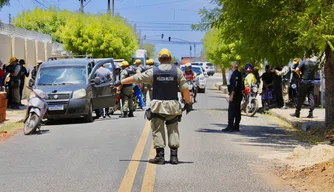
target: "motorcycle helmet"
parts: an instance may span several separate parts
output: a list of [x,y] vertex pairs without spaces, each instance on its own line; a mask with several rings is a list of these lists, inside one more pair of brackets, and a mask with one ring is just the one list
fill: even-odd
[[248,66],[245,71],[248,72],[252,72],[253,70],[254,69],[250,66]]

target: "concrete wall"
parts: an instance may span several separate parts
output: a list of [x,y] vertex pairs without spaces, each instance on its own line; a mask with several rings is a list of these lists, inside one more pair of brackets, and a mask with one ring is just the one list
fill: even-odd
[[0,34],[0,60],[4,63],[8,63],[11,57],[12,53],[12,41],[11,37],[6,35]]

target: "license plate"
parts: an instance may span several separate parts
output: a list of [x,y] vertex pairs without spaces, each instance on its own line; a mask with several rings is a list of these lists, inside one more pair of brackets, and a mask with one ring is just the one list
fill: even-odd
[[49,105],[48,109],[51,111],[64,110],[64,105]]

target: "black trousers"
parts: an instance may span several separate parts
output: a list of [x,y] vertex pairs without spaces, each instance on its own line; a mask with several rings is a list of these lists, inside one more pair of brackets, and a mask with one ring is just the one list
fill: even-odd
[[306,95],[307,96],[309,101],[309,108],[311,113],[314,109],[315,104],[314,99],[314,83],[315,82],[311,81],[302,80],[300,84],[298,96],[298,103],[295,111],[299,113],[305,100]]
[[24,87],[25,79],[21,79],[20,88],[20,100],[22,100],[23,92]]
[[232,101],[234,102],[229,102],[228,115],[228,127],[231,128],[239,128],[239,126],[241,119],[241,101]]

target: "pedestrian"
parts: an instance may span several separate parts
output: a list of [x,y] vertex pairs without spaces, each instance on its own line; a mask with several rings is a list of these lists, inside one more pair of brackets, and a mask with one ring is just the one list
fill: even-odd
[[[107,82],[111,82],[111,75],[110,71],[106,68],[105,64],[100,67],[100,68],[96,70],[95,75],[95,77],[99,77],[100,81],[100,84],[107,83]],[[99,109],[95,110],[95,114],[96,113],[98,118],[106,118],[106,116],[110,117],[109,110],[109,108],[104,108],[106,109],[101,108],[103,109]]]
[[297,75],[296,70],[299,64],[299,60],[300,59],[296,58],[293,60],[293,64],[291,69],[292,73],[292,76],[290,86],[291,94],[293,102],[295,107],[297,107],[298,101],[298,93],[300,85],[300,78],[298,74]]
[[5,84],[4,83],[5,71],[4,73],[3,67],[4,65],[0,59],[0,91],[4,91],[5,90],[4,87]]
[[267,110],[269,108],[271,100],[273,99],[273,91],[272,91],[274,83],[274,78],[269,65],[266,65],[265,67],[265,71],[260,78],[261,78],[263,82],[263,86],[261,95],[263,111]]
[[18,63],[18,59],[14,57],[12,59],[11,57],[9,64],[6,69],[6,72],[10,74],[9,86],[10,98],[10,104],[12,109],[19,109],[20,99],[20,90],[19,92],[20,84],[20,75],[21,67]]
[[[149,97],[151,102],[152,100],[152,85],[150,84],[143,84],[143,89],[142,91],[144,99],[145,104],[147,105],[147,93],[149,93]],[[154,60],[152,59],[150,59],[146,61],[146,66],[147,70],[152,69],[154,66]]]
[[37,61],[37,66],[34,66],[34,67],[31,73],[31,78],[29,82],[29,87],[30,87],[34,86],[36,79],[37,73],[40,66],[40,64],[41,66],[43,62],[40,60]]
[[288,109],[289,97],[289,89],[291,74],[290,66],[286,65],[281,69],[283,70],[279,70],[273,69],[273,71],[272,72],[276,74],[276,75],[281,77],[281,86],[283,102],[283,107],[280,109]]
[[315,74],[317,70],[316,64],[314,61],[310,60],[309,56],[305,55],[305,60],[300,63],[297,68],[295,72],[299,75],[301,75],[300,87],[298,95],[298,102],[295,113],[290,115],[299,118],[300,116],[300,111],[303,104],[305,100],[305,97],[308,96],[309,104],[309,113],[308,118],[313,118],[313,112],[315,104],[314,101],[314,82]]
[[240,71],[238,69],[239,66],[237,62],[233,62],[232,64],[232,68],[233,72],[230,81],[231,89],[229,95],[230,95],[229,99],[228,116],[228,124],[227,128],[221,130],[224,132],[229,132],[240,131],[241,111],[241,103],[243,96],[244,85],[242,79],[242,75]]
[[[127,84],[123,85],[120,85],[117,89],[120,93],[121,94],[122,106],[122,115],[119,117],[123,118],[130,117],[134,117],[133,110],[134,110],[133,103],[133,92],[132,84]],[[122,69],[123,69],[121,73],[121,81],[136,74],[136,72],[134,68],[129,66],[129,64],[127,61],[123,61],[121,65]]]
[[168,141],[168,145],[171,151],[170,162],[172,164],[178,164],[178,149],[180,145],[179,136],[178,123],[181,121],[182,109],[178,96],[178,88],[182,92],[185,98],[185,107],[187,114],[191,111],[190,104],[190,95],[186,81],[181,70],[176,66],[171,63],[172,57],[170,51],[167,49],[162,49],[159,53],[159,57],[160,65],[141,74],[136,74],[135,76],[121,80],[121,84],[130,84],[135,82],[152,84],[153,88],[153,99],[150,104],[150,110],[146,110],[151,112],[151,126],[153,137],[153,143],[156,150],[156,155],[154,159],[150,159],[149,162],[155,164],[165,164],[164,149],[166,145],[165,136],[165,130],[164,123],[167,127]]
[[[276,73],[272,73],[274,77],[274,91],[276,103],[276,107],[278,108],[282,108],[283,107],[283,103],[282,88],[281,83],[282,85],[282,77],[277,75]],[[279,67],[277,67],[275,68],[270,71],[276,70],[280,71],[283,69]]]
[[21,64],[20,79],[20,106],[25,106],[22,103],[23,90],[24,88],[25,82],[25,78],[28,77],[29,77],[29,73],[27,69],[24,65],[26,64],[24,59],[21,59],[19,62],[20,66]]

